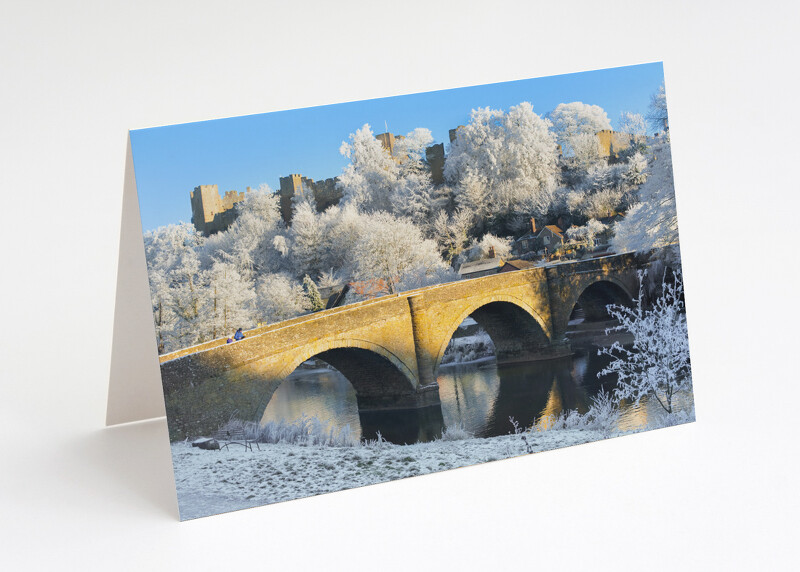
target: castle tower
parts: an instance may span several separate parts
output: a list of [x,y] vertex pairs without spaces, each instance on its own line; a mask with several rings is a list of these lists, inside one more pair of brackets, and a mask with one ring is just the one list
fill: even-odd
[[299,174],[291,174],[279,179],[280,185],[280,207],[283,220],[288,224],[292,217],[292,201],[294,196],[302,193],[303,181],[305,178]]
[[190,194],[190,199],[192,211],[192,222],[197,230],[206,236],[219,232],[228,228],[236,218],[235,204],[244,200],[246,193],[233,190],[226,192],[224,198],[219,195],[218,185],[201,185],[195,188]]
[[445,159],[444,144],[440,143],[429,146],[426,149],[426,160],[429,166],[431,174],[431,178],[434,184],[438,185],[444,183],[444,169]]
[[198,186],[190,193],[190,197],[192,210],[192,222],[197,230],[205,235],[209,234],[207,231],[210,224],[213,222],[215,215],[223,210],[222,203],[218,189],[218,185],[202,185]]
[[404,139],[405,137],[401,135],[397,135],[387,132],[376,135],[375,138],[379,140],[384,148],[397,163],[402,163],[407,157],[407,155],[402,153],[395,149],[396,142]]
[[461,125],[460,125],[455,128],[449,130],[449,139],[451,144],[454,143],[457,137],[457,132],[465,126]]
[[602,157],[613,158],[618,158],[620,152],[628,148],[631,144],[632,135],[626,133],[622,133],[610,130],[602,130],[596,133],[600,147],[600,153]]

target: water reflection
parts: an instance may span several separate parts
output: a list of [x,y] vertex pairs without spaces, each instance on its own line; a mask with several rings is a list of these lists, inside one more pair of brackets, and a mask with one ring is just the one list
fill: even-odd
[[354,433],[360,435],[360,425],[355,391],[349,381],[336,370],[325,367],[310,369],[300,367],[279,386],[268,404],[262,417],[261,424],[282,419],[290,421],[300,418],[304,414],[310,417],[315,416],[321,421],[340,427],[349,426]]
[[[339,427],[349,425],[354,434],[362,438],[375,438],[378,430],[390,441],[400,443],[431,440],[440,434],[442,428],[459,426],[479,437],[486,437],[507,434],[513,430],[509,418],[513,417],[521,426],[528,427],[534,422],[546,424],[548,416],[554,417],[566,410],[587,411],[594,396],[602,389],[611,392],[615,381],[609,378],[598,379],[597,373],[606,366],[610,358],[589,351],[570,357],[540,362],[498,366],[491,360],[441,368],[438,378],[441,407],[399,412],[376,412],[359,414],[354,389],[343,376],[333,369],[298,370],[280,386],[273,396],[263,415],[262,422],[295,419],[305,414]],[[637,407],[622,402],[619,429],[626,430],[644,428],[653,417],[660,414],[660,405],[643,400]],[[691,394],[687,393],[675,399],[678,409],[691,407]]]

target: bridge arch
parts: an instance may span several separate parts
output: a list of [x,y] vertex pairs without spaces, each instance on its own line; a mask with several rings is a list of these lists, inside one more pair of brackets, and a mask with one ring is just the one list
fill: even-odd
[[[565,306],[566,310],[566,321],[569,321],[570,317],[579,303],[583,310],[587,321],[596,321],[609,317],[606,308],[609,304],[629,306],[633,304],[634,297],[629,286],[616,277],[605,275],[590,277],[579,287],[574,289]],[[563,327],[565,331],[567,324],[563,323]]]
[[545,322],[532,306],[525,301],[515,296],[500,294],[495,294],[470,304],[454,319],[440,330],[445,334],[439,345],[434,362],[434,378],[437,374],[445,352],[457,328],[470,315],[490,336],[495,346],[498,362],[506,355],[511,356],[523,355],[528,350],[549,344],[552,337]]
[[[303,346],[302,351],[294,356],[276,376],[279,381],[283,381],[301,364],[309,359],[316,357],[325,361],[341,372],[355,388],[357,393],[364,395],[375,394],[377,389],[382,395],[388,389],[401,393],[414,391],[418,385],[417,376],[401,359],[384,347],[369,341],[360,339],[337,339],[326,340]],[[371,369],[383,383],[370,383],[364,377]]]
[[[258,419],[262,419],[274,394],[287,377],[301,364],[311,358],[317,358],[329,364],[345,377],[355,391],[362,439],[375,439],[379,432],[382,438],[394,443],[412,443],[418,440],[428,440],[441,434],[444,424],[438,398],[438,392],[425,391],[421,398],[418,392],[419,383],[415,372],[390,350],[376,343],[361,339],[351,339],[321,341],[305,346],[301,352],[294,355],[278,373],[266,391],[259,406]],[[437,406],[420,408],[422,403]]]

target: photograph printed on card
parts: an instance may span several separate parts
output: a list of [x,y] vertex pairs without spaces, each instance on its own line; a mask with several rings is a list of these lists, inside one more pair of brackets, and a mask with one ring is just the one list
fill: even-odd
[[663,65],[655,63],[132,131],[131,138],[155,328],[181,519],[189,519],[523,455],[694,421],[694,406]]

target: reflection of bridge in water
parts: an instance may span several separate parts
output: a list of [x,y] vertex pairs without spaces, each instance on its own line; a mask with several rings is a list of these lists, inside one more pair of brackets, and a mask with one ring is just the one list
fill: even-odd
[[638,287],[636,259],[631,253],[590,260],[571,262],[437,285],[316,313],[249,331],[245,339],[230,345],[221,339],[161,356],[161,371],[166,394],[181,393],[200,386],[214,387],[213,392],[228,394],[226,398],[208,399],[209,404],[257,421],[278,386],[298,365],[315,356],[339,370],[355,388],[361,418],[371,426],[395,415],[441,416],[436,375],[453,332],[469,315],[493,338],[498,364],[563,357],[571,352],[565,336],[570,315],[579,303],[588,321],[606,316],[605,306],[610,303],[630,303]]

